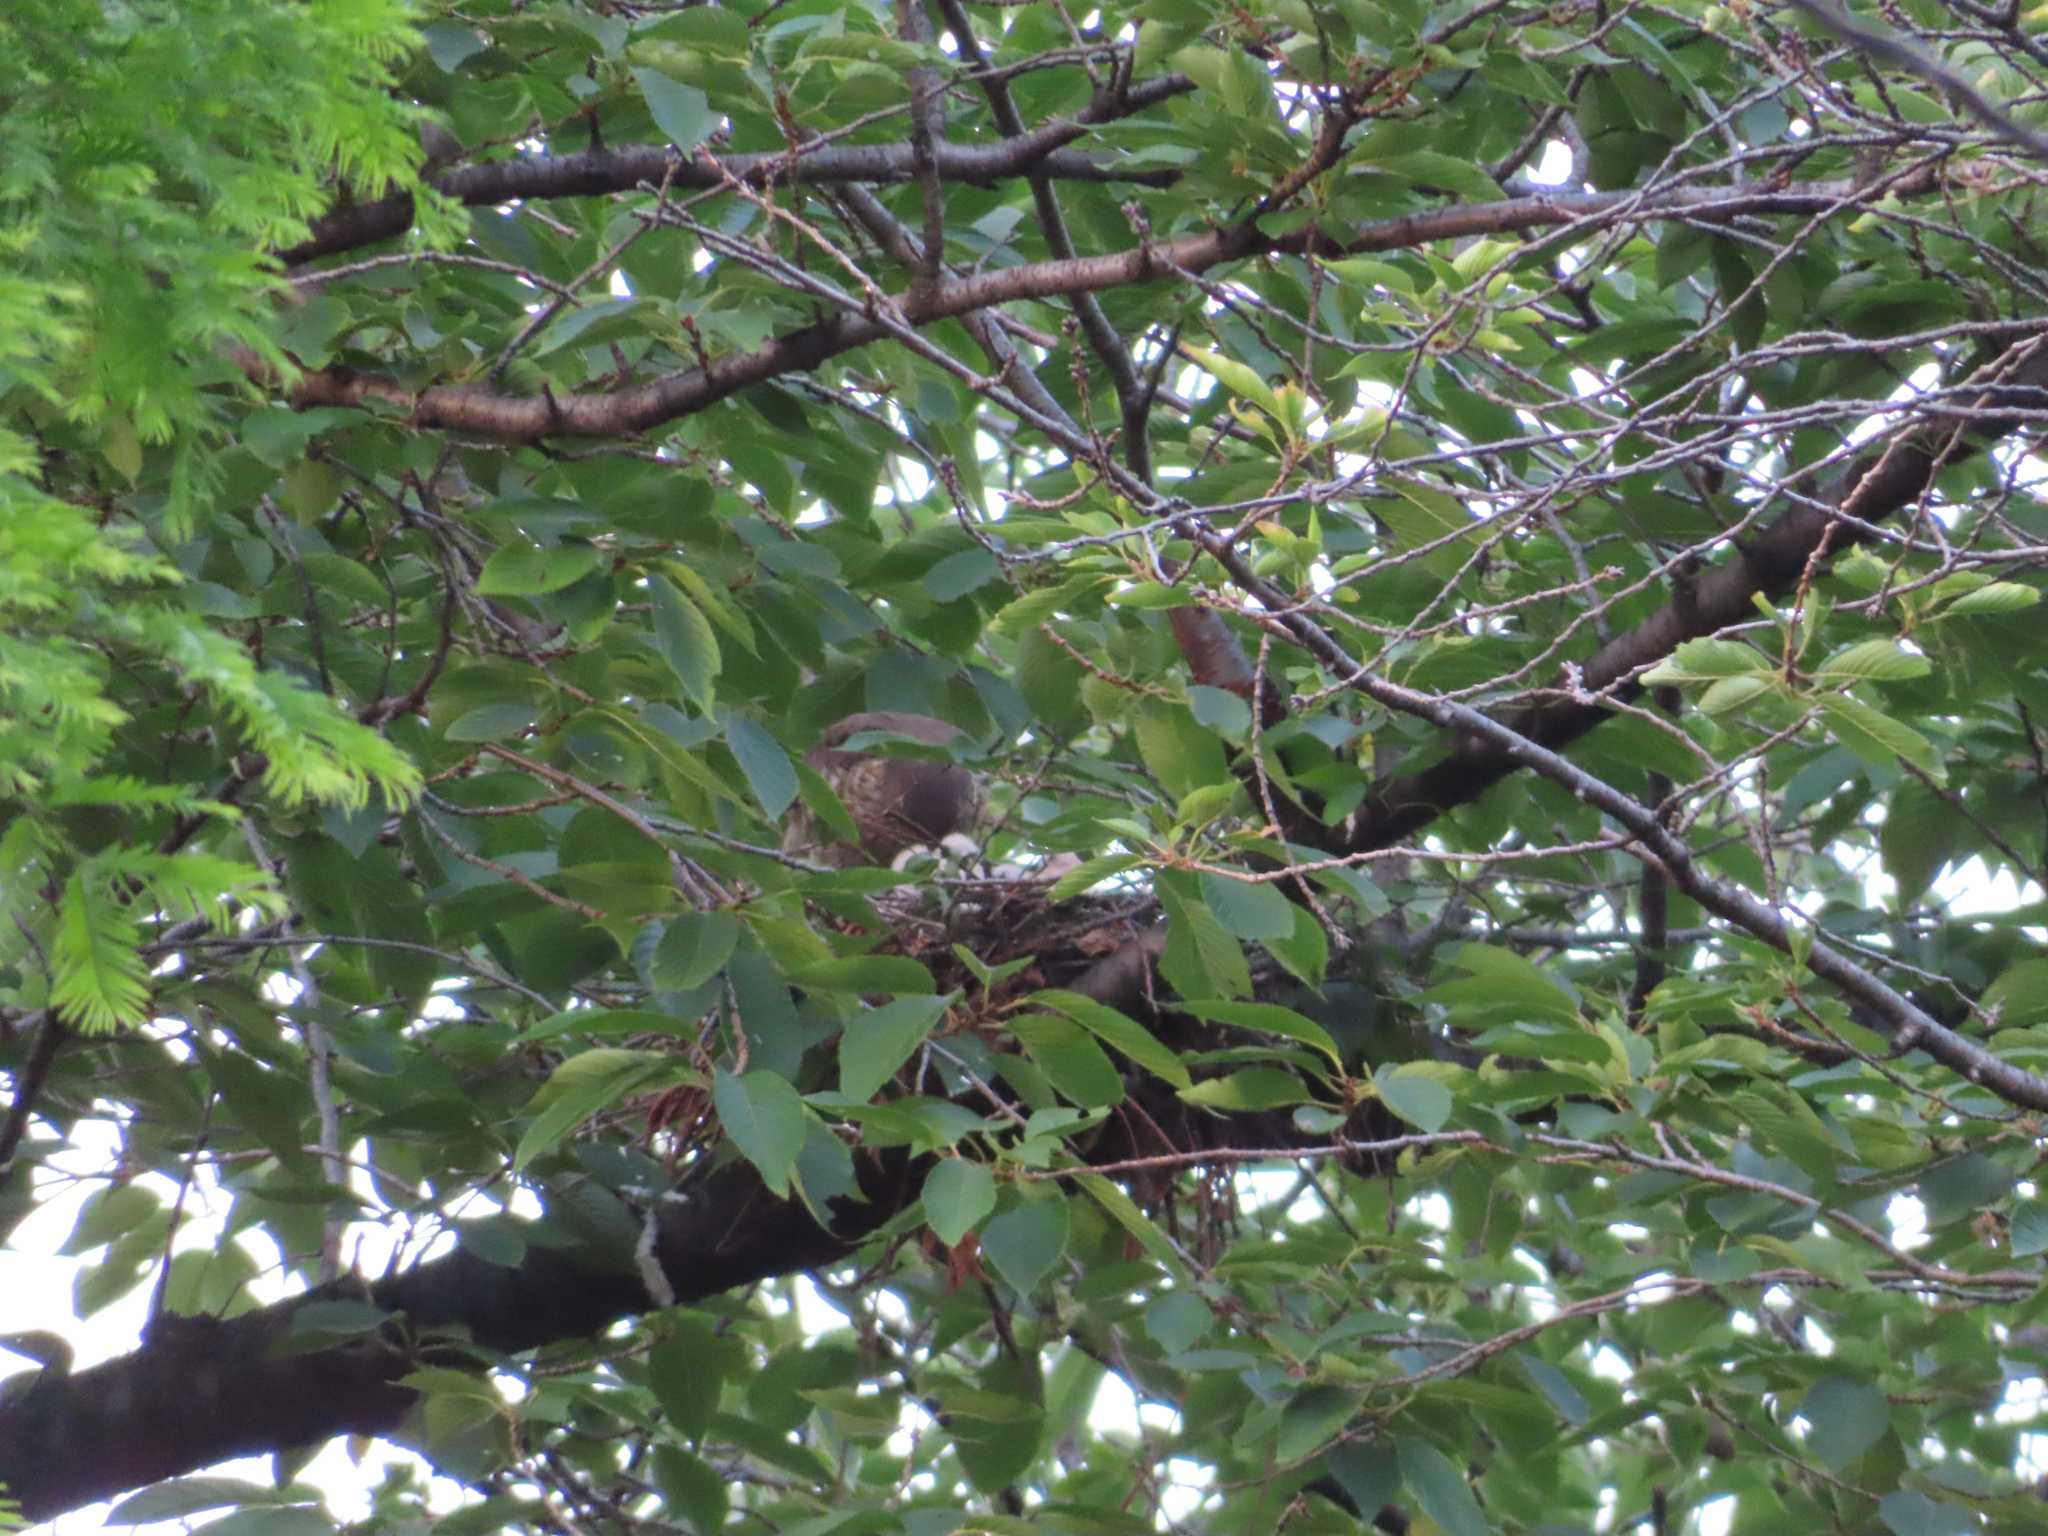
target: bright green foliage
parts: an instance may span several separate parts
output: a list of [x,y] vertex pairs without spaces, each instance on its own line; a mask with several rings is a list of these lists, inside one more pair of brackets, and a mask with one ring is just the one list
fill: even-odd
[[[246,347],[271,368],[287,364],[269,315],[277,290],[263,250],[296,241],[339,183],[372,187],[409,173],[420,157],[411,119],[386,93],[387,71],[412,41],[405,0],[314,0],[298,5],[222,0],[21,0],[0,17],[0,42],[9,72],[0,125],[9,152],[0,173],[0,229],[9,258],[0,286],[0,361],[49,408],[101,437],[110,466],[134,479],[139,443],[176,441],[220,418],[215,357],[223,348]],[[189,495],[205,469],[181,456],[172,489]]]
[[[275,318],[282,291],[264,249],[300,237],[340,183],[371,185],[409,175],[419,156],[412,112],[389,95],[387,70],[412,45],[407,6],[380,0],[185,4],[27,0],[0,15],[0,143],[0,385],[8,394],[0,429],[0,798],[13,818],[0,842],[0,877],[10,918],[0,951],[18,1005],[54,1004],[67,1020],[96,1031],[147,1016],[138,923],[150,913],[228,920],[227,902],[271,904],[258,871],[236,856],[150,856],[151,831],[175,817],[232,820],[190,763],[166,779],[164,752],[135,754],[146,717],[136,701],[184,699],[186,728],[265,755],[259,773],[279,799],[361,806],[372,791],[399,803],[418,782],[408,761],[298,680],[266,669],[205,621],[216,600],[182,584],[176,560],[147,534],[182,530],[232,474],[219,446],[242,402],[220,388],[231,358],[289,371]],[[140,478],[149,444],[162,472],[114,518],[92,513]]]
[[[1871,7],[1850,44],[1817,6],[1113,0],[1094,6],[787,0],[670,6],[498,0],[14,0],[0,23],[0,1031],[0,1233],[86,1184],[69,1242],[80,1319],[140,1293],[258,1340],[248,1371],[308,1369],[335,1434],[378,1419],[388,1381],[419,1395],[400,1437],[461,1486],[394,1474],[361,1531],[763,1531],[798,1536],[1356,1536],[1375,1522],[1422,1536],[2027,1532],[2040,1529],[2048,965],[2038,954],[2048,856],[2048,514],[2035,447],[2048,399],[2043,17],[1931,0]],[[988,808],[967,839],[877,864],[863,770],[811,751],[834,721],[869,710],[942,717],[957,736],[874,726],[842,744],[894,768],[979,774]],[[282,1444],[275,1487],[194,1475],[130,1492],[117,1520],[237,1506],[236,1525],[334,1526]],[[0,1470],[37,1518],[86,1500],[40,1433],[107,1376],[0,1400]],[[231,1383],[193,1382],[223,1455],[266,1443]],[[395,1273],[274,1319],[266,1303],[396,1249]],[[161,1468],[145,1393],[91,1464]]]

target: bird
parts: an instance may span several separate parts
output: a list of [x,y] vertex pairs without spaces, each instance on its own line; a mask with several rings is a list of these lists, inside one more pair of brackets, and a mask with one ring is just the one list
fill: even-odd
[[803,806],[792,819],[785,845],[840,869],[870,862],[887,866],[914,847],[936,848],[970,829],[981,813],[984,796],[979,776],[960,763],[881,755],[842,746],[861,732],[882,733],[941,748],[965,737],[961,729],[937,717],[902,711],[871,711],[849,715],[827,728],[803,759],[830,786],[846,808],[859,834],[858,845],[833,840]]

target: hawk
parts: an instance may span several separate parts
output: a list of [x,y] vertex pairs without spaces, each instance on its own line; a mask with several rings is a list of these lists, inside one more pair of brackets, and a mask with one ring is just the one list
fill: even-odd
[[961,764],[844,749],[843,743],[864,732],[885,733],[932,746],[946,746],[965,734],[952,724],[928,715],[897,711],[854,713],[829,727],[804,759],[838,795],[859,831],[858,847],[832,841],[810,813],[800,807],[791,824],[788,846],[840,868],[871,862],[887,866],[912,847],[939,847],[947,837],[968,831],[981,813],[984,793],[978,776]]

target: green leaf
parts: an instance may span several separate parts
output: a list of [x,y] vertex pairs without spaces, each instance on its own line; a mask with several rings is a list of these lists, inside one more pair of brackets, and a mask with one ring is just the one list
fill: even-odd
[[103,1246],[134,1228],[161,1209],[163,1201],[156,1191],[141,1183],[119,1183],[96,1191],[83,1201],[70,1234],[57,1251],[63,1255],[76,1256]]
[[103,1034],[144,1021],[148,1011],[149,983],[132,917],[98,881],[81,868],[67,880],[53,941],[54,981],[50,995],[65,1020],[88,1034]]
[[1193,594],[1180,587],[1167,586],[1156,582],[1144,582],[1116,589],[1108,595],[1107,602],[1114,607],[1153,611],[1189,606],[1197,601]]
[[1968,1508],[1935,1500],[1915,1489],[1899,1489],[1884,1496],[1878,1503],[1878,1515],[1895,1536],[1973,1536],[1982,1529],[1976,1517]]
[[1913,728],[1846,694],[1834,694],[1819,700],[1819,712],[1837,740],[1861,759],[1888,768],[1901,757],[1939,784],[1947,781],[1946,766],[1930,742]]
[[1329,943],[1321,922],[1310,908],[1290,903],[1294,925],[1288,935],[1263,940],[1265,949],[1300,981],[1312,988],[1320,987],[1328,969]]
[[1992,582],[1966,593],[1947,603],[1940,611],[1940,617],[2006,614],[2032,607],[2040,601],[2040,593],[2036,588],[2012,582]]
[[1050,1014],[1016,1016],[1008,1022],[1012,1035],[1060,1093],[1085,1109],[1117,1104],[1125,1097],[1122,1081],[1113,1063],[1089,1035],[1070,1021]]
[[[1259,406],[1277,419],[1283,414],[1278,396],[1257,371],[1221,354],[1183,344],[1180,353],[1217,380],[1230,393]],[[1217,50],[1188,49],[1180,58],[1213,53]],[[1223,67],[1226,74],[1230,73],[1227,62]]]
[[722,711],[720,717],[727,741],[755,797],[769,820],[778,820],[796,798],[799,786],[796,772],[786,751],[760,726],[744,716]]
[[695,1453],[674,1444],[657,1444],[653,1449],[654,1480],[668,1509],[686,1519],[697,1532],[717,1532],[726,1522],[729,1503],[729,1485],[724,1475]]
[[1797,1411],[1808,1424],[1807,1445],[1832,1471],[1840,1472],[1877,1441],[1890,1426],[1889,1408],[1883,1393],[1865,1382],[1841,1375],[1830,1375],[1815,1383],[1804,1396]]
[[1443,581],[1455,576],[1472,556],[1471,538],[1478,530],[1471,516],[1457,499],[1436,488],[1403,479],[1394,483],[1395,498],[1382,496],[1372,501],[1372,514],[1385,526],[1404,550],[1430,549],[1414,561],[1416,567]]
[[1167,1271],[1184,1281],[1187,1277],[1186,1267],[1172,1243],[1152,1220],[1142,1212],[1122,1189],[1101,1174],[1085,1173],[1076,1176],[1075,1182],[1095,1199],[1114,1220],[1137,1240],[1140,1246]]
[[1197,722],[1219,735],[1239,741],[1248,735],[1251,724],[1251,712],[1249,704],[1235,693],[1204,685],[1191,685],[1187,690],[1189,707]]
[[1381,1438],[1370,1441],[1351,1440],[1331,1446],[1325,1453],[1325,1463],[1358,1509],[1375,1513],[1395,1501],[1401,1487],[1401,1468],[1393,1445]]
[[507,545],[493,552],[476,578],[475,591],[484,596],[532,596],[557,592],[574,584],[602,564],[601,552],[587,545],[566,545],[552,549],[523,545]]
[[444,736],[449,742],[466,743],[513,739],[528,733],[538,722],[540,707],[537,703],[507,702],[482,705],[463,714],[447,726]]
[[1759,675],[1776,675],[1779,666],[1755,648],[1741,642],[1710,639],[1699,639],[1681,643],[1666,661],[1642,674],[1641,681],[1646,685],[1712,680],[1719,678]]
[[2014,1258],[2030,1257],[2048,1251],[2048,1200],[2032,1199],[2016,1202],[2012,1216],[2010,1234],[2010,1249]]
[[687,913],[668,920],[653,953],[649,974],[655,985],[667,991],[688,992],[708,981],[723,968],[736,947],[742,931],[738,918],[727,912]]
[[841,1092],[854,1100],[870,1100],[931,1033],[957,993],[943,997],[904,997],[854,1015],[840,1035],[838,1055]]
[[1870,639],[1849,646],[1832,654],[1815,669],[1814,676],[1820,681],[1897,681],[1926,676],[1931,670],[1931,664],[1925,656],[1905,649],[1893,640]]
[[2032,1029],[2048,1024],[2048,959],[2021,959],[2008,967],[1986,988],[1981,1000],[1984,1007],[1995,1012],[2002,1027]]
[[927,571],[923,580],[924,591],[934,602],[949,603],[971,594],[995,578],[1001,571],[996,557],[986,549],[977,547],[960,551],[941,560]]
[[1712,717],[1733,714],[1764,697],[1784,693],[1782,682],[1772,677],[1759,674],[1718,679],[1702,691],[1695,702],[1701,712]]
[[1449,1090],[1418,1064],[1397,1067],[1383,1066],[1375,1073],[1374,1080],[1379,1097],[1394,1113],[1426,1133],[1436,1133],[1448,1120],[1454,1103]]
[[1184,1004],[1185,1011],[1207,1020],[1271,1034],[1309,1046],[1325,1055],[1335,1065],[1341,1065],[1338,1046],[1324,1027],[1296,1011],[1277,1004],[1204,1000],[1195,1000]]
[[1464,973],[1437,983],[1422,995],[1424,1001],[1441,1004],[1455,1010],[1471,1010],[1480,1016],[1519,1020],[1538,1019],[1576,1026],[1579,1018],[1577,999],[1552,976],[1521,955],[1503,946],[1466,943],[1444,954],[1443,969]]
[[701,1440],[715,1414],[725,1376],[723,1354],[709,1324],[688,1314],[671,1319],[668,1331],[648,1353],[648,1379],[669,1428],[693,1441]]
[[649,576],[648,585],[653,608],[653,630],[659,650],[680,683],[685,697],[706,715],[712,712],[714,698],[713,687],[722,665],[718,642],[712,627],[699,610],[671,583],[660,576]]
[[1958,857],[1967,824],[1941,795],[1915,778],[1900,783],[1885,800],[1885,820],[1878,836],[1884,863],[1897,887],[1897,906],[1902,911],[1914,906],[1928,889],[1943,866]]
[[1112,854],[1087,860],[1066,873],[1053,886],[1047,898],[1054,904],[1065,902],[1104,881],[1144,864],[1142,856],[1129,854]]
[[995,1183],[987,1165],[956,1156],[939,1159],[924,1182],[922,1198],[927,1221],[944,1246],[955,1247],[995,1208]]
[[1146,1070],[1182,1089],[1190,1085],[1189,1072],[1179,1056],[1136,1022],[1115,1009],[1076,993],[1051,988],[1034,994],[1028,1001],[1066,1016]]
[[1245,882],[1206,870],[1200,873],[1200,887],[1205,903],[1226,930],[1244,940],[1265,940],[1290,937],[1294,930],[1294,906],[1272,882]]
[[1370,162],[1373,168],[1382,172],[1443,189],[1466,201],[1483,203],[1500,200],[1501,189],[1481,167],[1469,160],[1431,150],[1418,149],[1403,153],[1372,156]]
[[1396,1454],[1403,1480],[1423,1512],[1450,1536],[1488,1536],[1490,1527],[1468,1483],[1443,1453],[1427,1442],[1403,1435],[1395,1441]]
[[656,125],[677,149],[688,152],[704,141],[719,124],[719,114],[711,110],[705,92],[675,80],[656,69],[634,68],[632,72]]
[[1037,1456],[1044,1412],[1036,1403],[1010,1393],[981,1390],[961,1385],[949,1385],[938,1398],[941,1417],[956,1454],[974,1487],[986,1493],[997,1493],[1008,1487],[1028,1469]]
[[1231,1112],[1254,1112],[1310,1102],[1311,1098],[1306,1086],[1295,1074],[1276,1067],[1248,1067],[1219,1078],[1207,1078],[1180,1092],[1179,1096],[1184,1102]]
[[108,1515],[108,1520],[123,1524],[141,1524],[176,1519],[222,1506],[275,1507],[280,1491],[242,1479],[198,1475],[163,1482],[123,1499]]
[[757,1069],[740,1076],[720,1068],[714,1078],[713,1101],[722,1126],[742,1155],[756,1168],[770,1191],[779,1197],[786,1196],[790,1177],[805,1141],[809,1115],[794,1087],[781,1076]]
[[933,994],[936,990],[931,974],[920,963],[902,956],[864,955],[821,961],[795,969],[788,978],[797,987],[821,991],[866,994]]
[[1274,1454],[1284,1463],[1300,1461],[1323,1446],[1340,1431],[1356,1410],[1358,1397],[1335,1386],[1309,1386],[1293,1395],[1282,1413]]
[[1045,1199],[1020,1201],[986,1223],[981,1232],[981,1251],[1003,1279],[1021,1296],[1031,1296],[1060,1262],[1068,1241],[1069,1213],[1066,1200],[1056,1197]]
[[525,1106],[533,1117],[514,1151],[513,1168],[522,1169],[551,1149],[580,1124],[658,1075],[675,1072],[679,1064],[656,1052],[602,1046],[573,1055],[558,1065]]
[[1251,990],[1249,967],[1236,939],[1225,930],[1199,895],[1199,888],[1182,872],[1161,873],[1155,886],[1169,918],[1168,940],[1160,962],[1162,972],[1184,998],[1242,997]]

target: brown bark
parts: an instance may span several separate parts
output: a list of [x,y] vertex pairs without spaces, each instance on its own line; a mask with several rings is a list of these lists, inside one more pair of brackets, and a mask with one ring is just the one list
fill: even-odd
[[[913,146],[902,144],[838,145],[800,151],[679,155],[670,145],[629,145],[565,155],[531,155],[468,166],[429,178],[442,194],[469,206],[494,206],[517,201],[611,194],[667,184],[674,189],[708,189],[736,182],[749,186],[899,183],[915,175]],[[1099,100],[1073,118],[1057,119],[996,145],[940,145],[932,169],[943,182],[985,185],[1027,173],[1057,180],[1166,185],[1179,178],[1172,169],[1121,170],[1113,158],[1063,149],[1095,125],[1122,117],[1194,88],[1184,76],[1166,75]],[[417,209],[410,193],[399,193],[338,208],[316,221],[307,240],[277,254],[284,265],[293,266],[395,237],[412,227]]]
[[[606,393],[517,395],[473,385],[439,385],[415,392],[390,377],[338,367],[307,371],[285,391],[295,405],[381,406],[399,411],[414,425],[521,443],[564,437],[627,438],[704,409],[755,383],[801,371],[895,333],[1019,301],[1068,297],[1156,281],[1170,281],[1248,257],[1280,254],[1333,256],[1410,248],[1433,240],[1682,216],[1694,221],[1728,219],[1740,214],[1813,214],[1856,207],[1869,189],[1845,182],[1810,185],[1794,193],[1690,187],[1656,194],[1539,192],[1491,203],[1457,205],[1363,224],[1339,241],[1310,226],[1283,236],[1268,236],[1252,220],[1163,243],[1146,243],[1112,254],[1028,263],[956,280],[899,297],[887,316],[847,313],[687,370]],[[242,364],[261,376],[251,358]]]
[[[511,1353],[590,1333],[655,1305],[628,1254],[603,1263],[586,1252],[534,1246],[517,1268],[500,1267],[461,1250],[368,1285],[350,1279],[229,1320],[167,1317],[151,1328],[134,1353],[67,1376],[43,1378],[28,1392],[0,1403],[0,1482],[31,1522],[234,1457],[287,1449],[339,1435],[388,1433],[418,1398],[397,1381],[420,1364],[434,1334],[456,1331],[483,1349]],[[840,1231],[828,1232],[811,1220],[801,1203],[776,1201],[745,1166],[730,1167],[697,1185],[685,1203],[662,1203],[657,1254],[678,1302],[699,1300],[765,1277],[798,1272],[833,1261],[916,1193],[901,1186],[901,1168],[876,1165],[866,1205],[846,1204]],[[314,1350],[292,1332],[294,1315],[308,1302],[365,1299],[403,1318],[380,1331]]]
[[[1515,734],[1544,748],[1560,749],[1584,736],[1612,713],[1605,700],[1625,701],[1641,693],[1636,677],[1690,639],[1701,638],[1754,615],[1753,598],[1790,591],[1813,566],[1875,536],[1879,527],[1919,501],[1940,468],[1968,457],[2028,422],[2048,420],[2048,345],[2036,344],[2006,365],[1980,370],[1984,390],[1963,414],[1941,415],[1885,441],[1851,465],[1821,496],[1799,500],[1751,540],[1738,543],[1730,558],[1699,573],[1668,604],[1598,649],[1579,669],[1586,700],[1565,699],[1516,712],[1503,721]],[[1468,804],[1523,764],[1494,742],[1466,740],[1434,764],[1377,783],[1331,852],[1354,853],[1390,847],[1456,806]]]

